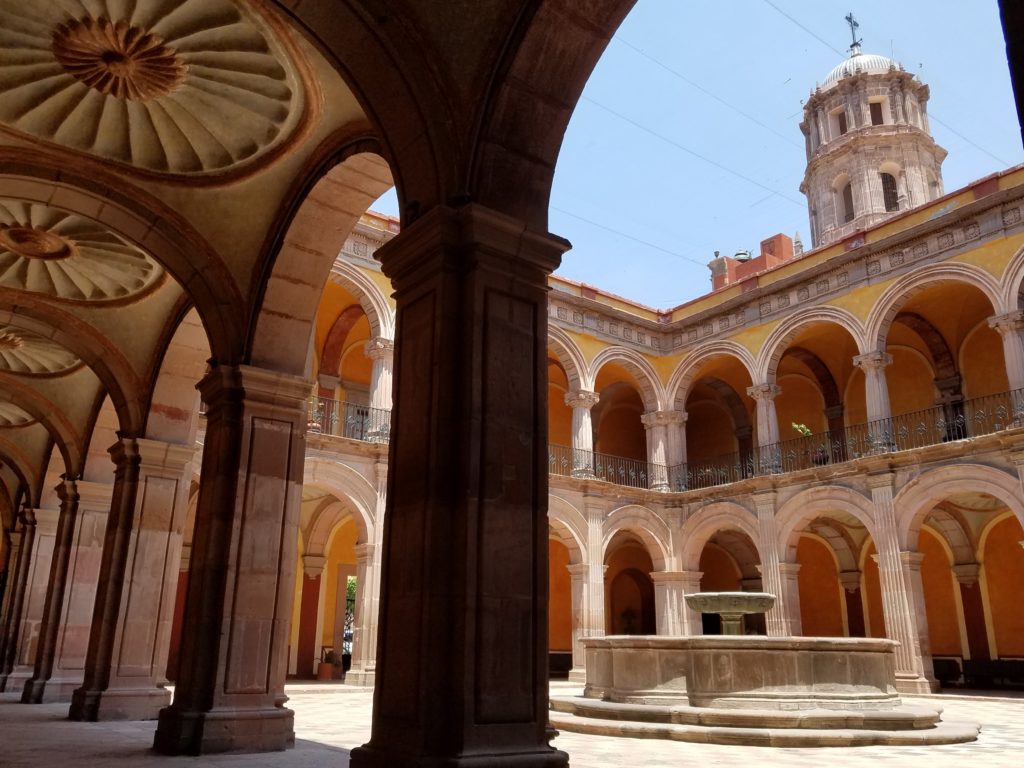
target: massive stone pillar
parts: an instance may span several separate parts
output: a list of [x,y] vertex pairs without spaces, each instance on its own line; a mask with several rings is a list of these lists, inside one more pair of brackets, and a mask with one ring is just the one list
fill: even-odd
[[381,583],[381,562],[383,547],[383,519],[387,496],[388,464],[379,460],[375,465],[375,473],[377,480],[377,503],[372,531],[372,541],[357,547],[357,601],[353,642],[352,665],[344,681],[351,685],[372,686],[375,682]]
[[[21,514],[21,530],[17,537],[18,552],[13,574],[9,579],[6,591],[3,630],[3,634],[0,638],[0,691],[6,691],[7,679],[13,668],[21,628],[25,594],[34,550],[36,523],[30,509],[24,509]],[[16,538],[12,534],[12,541]]]
[[799,604],[797,604],[795,613],[789,604],[794,598],[798,600],[798,591],[795,595],[785,582],[778,549],[778,530],[775,518],[775,496],[774,492],[756,494],[754,498],[757,514],[759,539],[757,543],[761,561],[758,567],[761,574],[764,591],[774,595],[776,600],[765,616],[766,631],[769,636],[789,636],[799,634],[800,628]]
[[587,537],[583,563],[569,566],[572,582],[573,646],[573,668],[568,675],[571,682],[585,682],[585,665],[584,650],[580,640],[590,637],[603,637],[606,633],[605,602],[605,574],[607,567],[603,561],[603,524],[606,511],[603,500],[598,497],[585,497],[585,508],[587,523]]
[[170,643],[181,554],[182,536],[189,490],[192,448],[158,441],[123,436],[109,450],[115,465],[115,478],[105,536],[83,684],[73,694],[69,717],[79,720],[153,719],[170,698],[165,675]]
[[1009,313],[989,318],[989,325],[999,333],[1003,343],[1004,361],[1009,389],[1015,391],[1024,389],[1024,311],[1016,310]]
[[567,756],[547,745],[547,508],[548,470],[546,392],[547,275],[556,267],[567,243],[474,203],[456,210],[437,206],[376,252],[393,282],[397,307],[394,432],[391,445],[387,512],[384,521],[382,590],[372,737],[368,744],[351,752],[352,768],[430,766],[566,766]]
[[593,433],[592,408],[599,402],[600,394],[584,390],[579,390],[565,394],[564,402],[572,408],[572,437],[573,463],[571,472],[573,477],[589,478],[594,477]]
[[366,343],[364,349],[366,355],[372,362],[370,389],[370,422],[366,438],[373,442],[388,442],[390,433],[390,411],[392,407],[392,389],[394,341],[383,337],[376,337]]
[[260,751],[284,749],[294,743],[293,713],[285,707],[283,688],[287,671],[288,633],[293,601],[304,454],[305,405],[310,386],[307,380],[246,366],[213,365],[198,386],[207,405],[207,426],[184,619],[185,627],[173,704],[161,710],[153,749],[167,754],[196,754],[231,750]]
[[[876,543],[884,618],[888,637],[899,642],[895,652],[896,684],[899,691],[906,693],[928,693],[932,688],[926,676],[918,627],[917,604],[905,568],[904,559],[900,551],[893,503],[892,478],[889,473],[868,476],[875,511]],[[925,621],[921,603],[921,620]]]
[[24,687],[22,701],[29,703],[70,701],[74,690],[82,684],[90,634],[94,602],[100,575],[105,527],[111,504],[111,485],[66,479],[56,487],[61,504],[39,645],[33,677]]
[[14,638],[7,651],[9,658],[5,673],[0,675],[0,690],[7,692],[21,692],[29,679],[33,676],[43,618],[52,557],[55,544],[59,509],[35,509],[28,512],[35,520],[34,542],[31,551],[31,558],[27,564],[20,615]]

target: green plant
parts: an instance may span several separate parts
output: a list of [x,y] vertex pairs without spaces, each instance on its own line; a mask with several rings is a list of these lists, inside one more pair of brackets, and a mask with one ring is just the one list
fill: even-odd
[[800,435],[804,437],[812,436],[813,432],[806,424],[800,423],[792,422],[791,425],[794,430]]
[[338,667],[342,665],[342,660],[340,655],[335,653],[333,650],[329,650],[324,654],[323,662]]

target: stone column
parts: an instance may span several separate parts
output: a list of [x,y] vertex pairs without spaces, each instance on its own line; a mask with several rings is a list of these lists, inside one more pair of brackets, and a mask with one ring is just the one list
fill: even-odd
[[572,667],[569,673],[570,681],[585,682],[585,651],[581,642],[584,637],[588,637],[586,624],[588,616],[588,603],[589,591],[587,583],[591,568],[587,562],[568,564],[567,568],[570,574],[571,586],[572,650]]
[[[375,465],[375,474],[377,482],[377,501],[372,532],[372,543],[365,545],[357,573],[357,587],[359,601],[357,607],[356,625],[353,635],[354,644],[351,670],[346,676],[346,683],[362,686],[374,686],[376,674],[376,656],[378,645],[378,628],[380,604],[383,539],[383,522],[387,497],[388,463],[379,460]],[[357,557],[361,556],[357,548]]]
[[19,625],[16,631],[16,640],[7,653],[13,652],[10,670],[5,682],[0,678],[4,692],[22,692],[26,683],[34,674],[35,662],[38,652],[53,553],[55,547],[59,509],[35,509],[30,511],[35,521],[35,538],[27,571]]
[[650,476],[650,490],[663,491],[669,491],[668,476],[668,429],[678,423],[678,415],[672,412],[660,411],[644,413],[641,419],[646,431],[648,461]]
[[867,418],[870,425],[869,430],[873,441],[877,442],[885,450],[891,445],[891,409],[885,373],[885,368],[893,362],[892,356],[882,351],[875,351],[854,357],[853,363],[863,371],[865,378],[866,404]]
[[928,680],[933,691],[938,691],[939,686],[934,674],[927,620],[927,616],[921,572],[921,564],[924,557],[923,553],[912,551],[900,551],[900,558],[904,576],[904,582],[909,594],[920,650],[922,668],[924,677]]
[[1015,310],[1006,314],[993,317],[988,320],[989,325],[999,333],[1003,343],[1004,359],[1007,379],[1010,390],[1015,391],[1024,389],[1024,311]]
[[15,516],[15,521],[8,535],[8,542],[7,559],[3,593],[3,598],[0,602],[0,659],[3,659],[3,651],[9,620],[14,591],[14,582],[16,578],[23,531],[15,528],[18,524],[18,516]]
[[[574,626],[573,641],[574,666],[569,675],[570,682],[585,682],[585,663],[583,647],[579,641],[587,637],[603,637],[606,633],[605,604],[605,573],[607,569],[603,562],[603,526],[605,511],[603,499],[588,496],[583,500],[587,521],[587,538],[583,564],[569,566],[573,579],[572,605]],[[582,574],[580,580],[576,578],[577,573]],[[578,623],[580,632],[575,631]],[[578,596],[577,589],[582,590]]]
[[366,438],[372,442],[388,442],[390,434],[390,413],[392,406],[392,389],[394,344],[393,340],[382,337],[376,337],[365,343],[364,352],[372,361],[370,389],[370,422]]
[[657,627],[657,635],[680,636],[701,634],[702,623],[700,614],[689,608],[685,600],[685,595],[699,591],[701,573],[692,571],[663,571],[651,573],[651,577],[654,583]]
[[12,577],[8,581],[3,630],[3,635],[0,639],[0,691],[5,691],[8,677],[13,669],[17,646],[19,642],[25,595],[28,583],[28,577],[34,549],[36,526],[35,518],[29,509],[24,509],[20,515],[22,524],[18,545],[18,557]]
[[263,751],[284,749],[294,743],[293,714],[285,705],[284,685],[288,664],[288,634],[293,602],[304,455],[305,400],[311,385],[305,379],[247,366],[220,365],[215,362],[198,386],[209,409],[184,619],[186,628],[181,649],[178,680],[172,705],[161,710],[153,749],[166,754],[196,754],[225,751]]
[[458,209],[436,206],[376,252],[395,288],[397,316],[395,385],[396,421],[391,448],[387,513],[385,517],[380,630],[372,739],[351,753],[352,768],[425,766],[566,766],[568,756],[548,746],[547,717],[547,525],[548,471],[546,392],[547,275],[557,266],[567,243],[479,205],[470,203]]
[[296,676],[308,678],[315,677],[320,654],[320,640],[318,631],[318,623],[321,597],[322,577],[327,559],[321,555],[302,555],[303,572],[299,616],[299,628],[297,640],[297,653]]
[[22,701],[28,703],[70,701],[73,691],[82,684],[89,640],[94,601],[99,579],[105,524],[110,509],[111,489],[110,485],[65,479],[56,488],[61,504],[39,645],[33,676],[23,690]]
[[[79,720],[153,719],[170,698],[165,674],[170,643],[181,554],[182,534],[188,499],[193,448],[146,439],[122,436],[109,450],[115,465],[115,478],[106,529],[83,684],[73,694],[69,717]],[[207,434],[207,447],[213,447]]]
[[892,476],[886,473],[868,476],[875,513],[877,555],[884,617],[888,637],[899,642],[895,652],[896,685],[899,691],[906,693],[928,693],[932,688],[925,676],[919,636],[915,619],[916,608],[910,586],[906,582],[903,560],[898,546],[898,535],[892,498]]
[[573,465],[571,473],[573,477],[590,478],[594,477],[593,428],[591,409],[599,402],[600,394],[584,390],[579,390],[565,394],[564,403],[572,408],[572,435]]
[[962,649],[965,659],[980,660],[990,660],[989,642],[985,620],[983,601],[979,579],[980,566],[977,562],[953,565],[953,570],[960,592],[967,646]]
[[748,388],[746,393],[755,400],[758,443],[757,461],[754,462],[754,473],[771,473],[780,471],[781,463],[777,445],[780,439],[778,422],[774,399],[782,390],[775,384],[762,383]]
[[755,494],[754,498],[757,514],[759,539],[757,543],[761,561],[758,569],[761,574],[764,592],[775,595],[775,604],[766,612],[765,619],[766,631],[769,636],[789,636],[799,634],[799,611],[797,607],[795,624],[793,617],[793,612],[788,602],[791,597],[784,585],[778,549],[778,531],[775,518],[775,492]]

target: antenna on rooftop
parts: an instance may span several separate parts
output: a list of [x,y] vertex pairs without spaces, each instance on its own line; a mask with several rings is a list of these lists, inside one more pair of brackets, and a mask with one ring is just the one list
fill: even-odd
[[861,51],[860,49],[862,40],[857,38],[857,29],[859,28],[859,24],[856,20],[852,11],[844,18],[850,26],[852,43],[849,49],[852,56],[860,55]]

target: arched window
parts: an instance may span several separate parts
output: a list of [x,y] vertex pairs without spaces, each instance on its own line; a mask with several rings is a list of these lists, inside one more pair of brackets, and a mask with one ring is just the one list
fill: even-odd
[[880,174],[882,186],[884,205],[887,212],[899,211],[899,205],[897,187],[895,177],[891,174],[884,172]]
[[848,223],[854,219],[855,214],[853,200],[852,186],[848,181],[843,187],[841,191],[841,195],[843,203],[843,222]]

